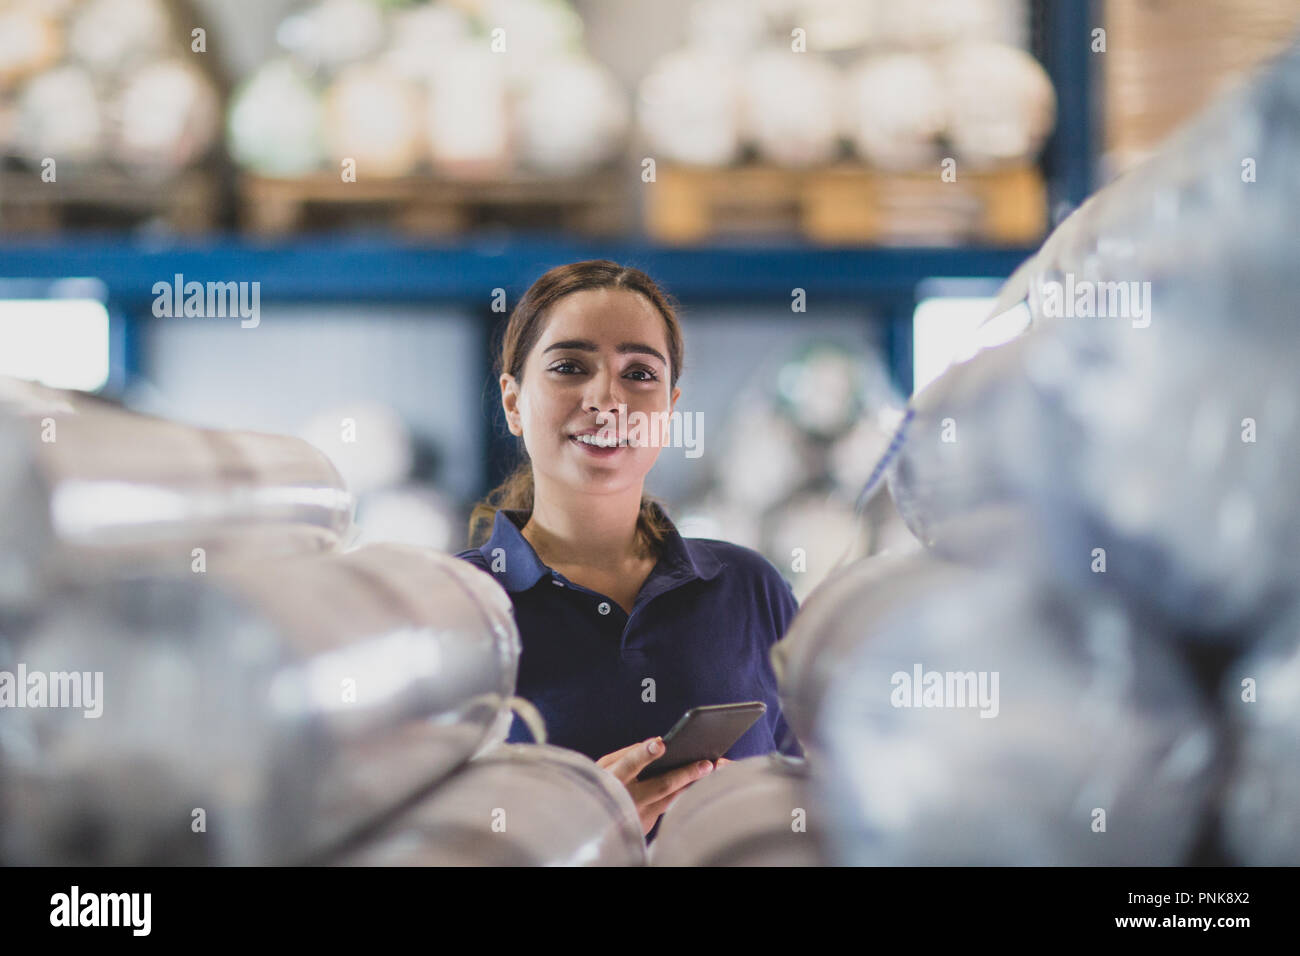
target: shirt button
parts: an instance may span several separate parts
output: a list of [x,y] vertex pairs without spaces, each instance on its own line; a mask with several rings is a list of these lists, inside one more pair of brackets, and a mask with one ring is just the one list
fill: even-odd
[[552,583],[557,586],[563,587],[564,586],[563,582],[558,579],[553,578]]
[[600,614],[605,615],[609,615],[611,608],[609,602],[601,602],[598,606],[598,610]]

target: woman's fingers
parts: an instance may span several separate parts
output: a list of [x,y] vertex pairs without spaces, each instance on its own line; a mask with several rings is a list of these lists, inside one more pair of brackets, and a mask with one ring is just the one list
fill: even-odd
[[647,833],[659,816],[672,807],[690,785],[713,770],[713,765],[706,760],[698,764],[673,771],[651,782],[663,781],[664,790],[660,790],[656,795],[653,791],[646,799],[648,803],[637,800],[639,813],[644,825],[644,832]]
[[675,793],[711,771],[713,765],[708,761],[702,761],[696,764],[681,767],[644,781],[637,781],[627,785],[635,804],[640,808],[659,801]]
[[626,785],[633,781],[643,768],[663,754],[663,744],[661,738],[655,737],[645,741],[631,745],[601,758],[596,762]]
[[640,743],[628,745],[628,746],[600,757],[596,761],[599,766],[605,769],[610,769],[615,762],[624,754],[638,746],[643,745]]
[[644,832],[648,832],[660,815],[667,811],[682,795],[682,791],[678,791],[648,806],[641,811],[642,822],[648,821],[649,825],[645,827]]

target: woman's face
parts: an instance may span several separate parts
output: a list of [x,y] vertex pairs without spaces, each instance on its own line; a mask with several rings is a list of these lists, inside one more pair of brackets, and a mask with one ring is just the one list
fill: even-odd
[[[641,484],[660,454],[663,426],[676,404],[681,388],[670,388],[666,321],[643,295],[623,289],[594,289],[568,294],[549,307],[545,329],[525,361],[521,382],[508,373],[501,375],[502,400],[512,434],[522,435],[535,473],[578,490],[610,492]],[[578,442],[572,435],[595,430],[610,439],[629,438],[630,444],[604,450]]]

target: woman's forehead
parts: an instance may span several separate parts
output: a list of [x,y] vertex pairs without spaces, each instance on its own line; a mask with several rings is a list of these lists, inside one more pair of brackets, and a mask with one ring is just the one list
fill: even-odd
[[642,294],[622,289],[598,289],[572,293],[557,301],[548,311],[547,326],[542,336],[543,347],[559,339],[590,339],[599,345],[612,344],[636,335],[659,349],[665,348],[667,338],[663,318]]

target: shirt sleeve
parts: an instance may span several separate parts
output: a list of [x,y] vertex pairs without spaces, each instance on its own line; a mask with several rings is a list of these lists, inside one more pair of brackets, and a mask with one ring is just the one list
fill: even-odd
[[[776,626],[773,644],[785,636],[799,608],[798,600],[789,581],[781,575],[780,583],[775,589],[774,595],[773,616]],[[774,729],[775,742],[778,751],[791,757],[804,757],[804,751],[787,723],[782,711],[778,716]],[[770,660],[771,645],[767,652]]]

